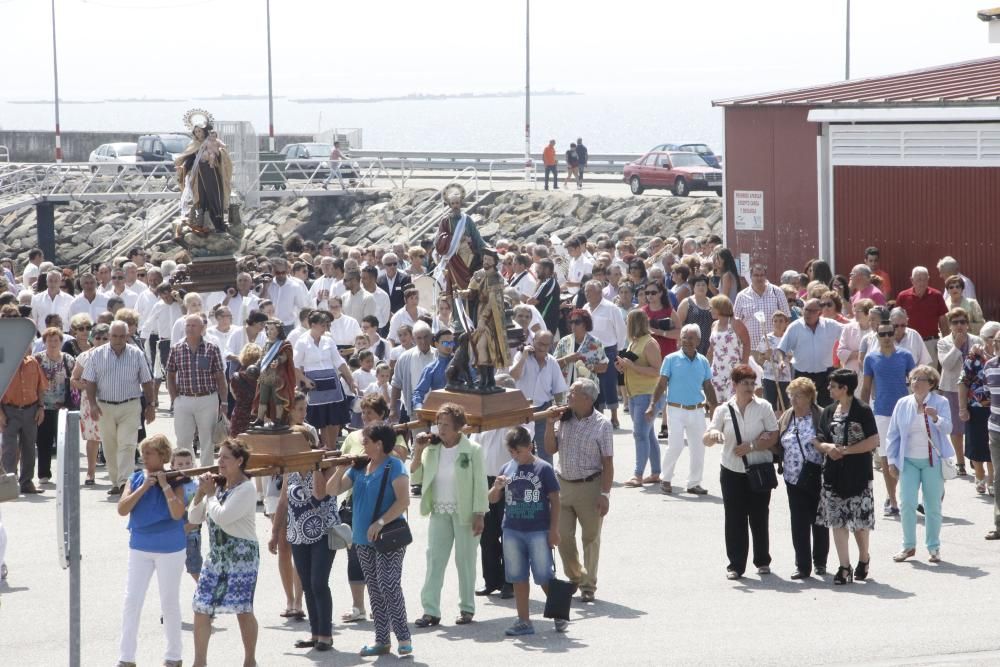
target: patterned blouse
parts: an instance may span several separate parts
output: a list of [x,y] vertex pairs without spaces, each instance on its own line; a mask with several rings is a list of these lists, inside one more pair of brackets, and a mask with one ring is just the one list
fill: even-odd
[[968,355],[964,361],[962,374],[959,381],[968,387],[968,406],[979,406],[989,408],[991,403],[991,394],[986,381],[984,370],[988,360],[984,352],[975,352]]
[[784,451],[783,462],[784,471],[783,475],[786,482],[793,485],[797,483],[803,467],[803,452],[807,461],[821,465],[824,459],[823,455],[816,450],[812,442],[817,436],[816,427],[810,414],[800,419],[792,415],[787,428],[781,435],[781,443]]
[[66,399],[66,385],[71,375],[75,362],[72,356],[61,352],[61,358],[57,361],[52,361],[44,351],[35,355],[48,382],[48,388],[42,396],[43,409],[52,410],[63,407]]
[[286,532],[287,539],[290,544],[313,544],[325,538],[329,528],[341,522],[336,507],[336,497],[329,495],[322,500],[316,500],[312,494],[313,472],[303,474],[294,471],[288,475],[288,520]]
[[578,379],[591,379],[597,381],[597,373],[593,370],[596,365],[608,363],[608,359],[603,346],[591,333],[585,333],[582,342],[577,346],[574,335],[570,334],[560,339],[556,347],[554,356],[558,359],[577,352],[584,356],[583,360],[569,364],[562,369],[567,385],[571,384]]

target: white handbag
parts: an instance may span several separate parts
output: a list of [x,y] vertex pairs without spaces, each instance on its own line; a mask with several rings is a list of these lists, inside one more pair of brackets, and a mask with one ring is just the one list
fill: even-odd
[[352,526],[342,523],[337,523],[330,528],[327,534],[329,550],[349,549],[353,544]]
[[13,473],[0,473],[0,502],[12,501],[18,498],[20,492],[20,488],[17,475]]
[[929,440],[930,444],[939,460],[943,478],[946,481],[954,479],[958,477],[958,472],[955,464],[951,459],[942,456],[938,448],[934,445],[933,440]]

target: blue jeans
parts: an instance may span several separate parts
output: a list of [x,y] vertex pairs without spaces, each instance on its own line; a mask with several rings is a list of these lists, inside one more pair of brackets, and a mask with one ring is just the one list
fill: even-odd
[[301,581],[306,604],[311,634],[318,637],[329,637],[332,633],[332,595],[329,585],[329,577],[336,551],[329,550],[326,535],[316,542],[311,544],[291,544],[293,563]]
[[548,530],[527,532],[505,529],[503,544],[505,575],[506,580],[511,583],[528,582],[529,570],[535,583],[543,586],[553,577],[554,565],[552,550],[548,541]]
[[916,547],[916,513],[919,489],[922,485],[925,516],[926,545],[928,550],[936,550],[940,548],[940,533],[942,522],[942,502],[944,491],[944,481],[940,465],[935,454],[935,465],[931,466],[927,459],[919,459],[905,458],[903,468],[900,472],[899,481],[899,498],[900,512],[903,535],[903,549],[912,549]]
[[662,410],[662,400],[655,410],[653,419],[647,419],[645,413],[652,400],[652,394],[642,394],[629,397],[629,414],[633,422],[633,434],[636,456],[636,461],[634,473],[636,477],[643,477],[647,461],[649,462],[651,474],[656,476],[660,475],[661,469],[659,444],[654,429],[655,416]]

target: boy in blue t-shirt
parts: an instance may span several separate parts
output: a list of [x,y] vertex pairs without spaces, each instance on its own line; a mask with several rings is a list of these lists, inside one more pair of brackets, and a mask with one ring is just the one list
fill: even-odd
[[[515,427],[506,434],[506,444],[513,460],[504,466],[489,493],[490,503],[498,502],[502,493],[506,502],[503,521],[503,549],[506,580],[513,585],[518,618],[506,632],[508,636],[534,635],[534,629],[529,617],[529,570],[535,582],[547,593],[549,581],[554,573],[553,549],[559,544],[558,520],[560,507],[558,482],[552,466],[533,454],[532,434],[522,427]],[[568,622],[561,619],[555,619],[556,631],[565,632]]]
[[[185,523],[184,528],[186,536],[186,559],[185,563],[186,571],[198,582],[203,562],[201,550],[201,524],[193,524],[188,522],[187,511],[184,516]],[[186,470],[194,467],[194,456],[190,449],[178,448],[171,454],[171,470]],[[197,492],[198,480],[191,480],[183,484],[185,508]]]

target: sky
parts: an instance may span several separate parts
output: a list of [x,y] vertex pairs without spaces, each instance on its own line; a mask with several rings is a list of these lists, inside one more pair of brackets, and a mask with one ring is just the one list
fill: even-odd
[[[659,96],[667,92],[690,93],[720,98],[841,80],[844,74],[845,0],[705,0],[696,3],[671,0],[534,0],[531,4],[532,47],[531,88]],[[373,96],[424,93],[483,92],[524,89],[524,0],[368,0],[361,2],[322,0],[271,0],[271,20],[274,88],[275,96]],[[265,0],[56,0],[60,95],[62,99],[189,96],[267,92]],[[989,0],[854,0],[852,7],[852,78],[871,76],[1000,54],[1000,45],[988,44],[987,27],[975,15]],[[52,87],[50,0],[0,0],[0,64],[0,100],[50,99]]]

